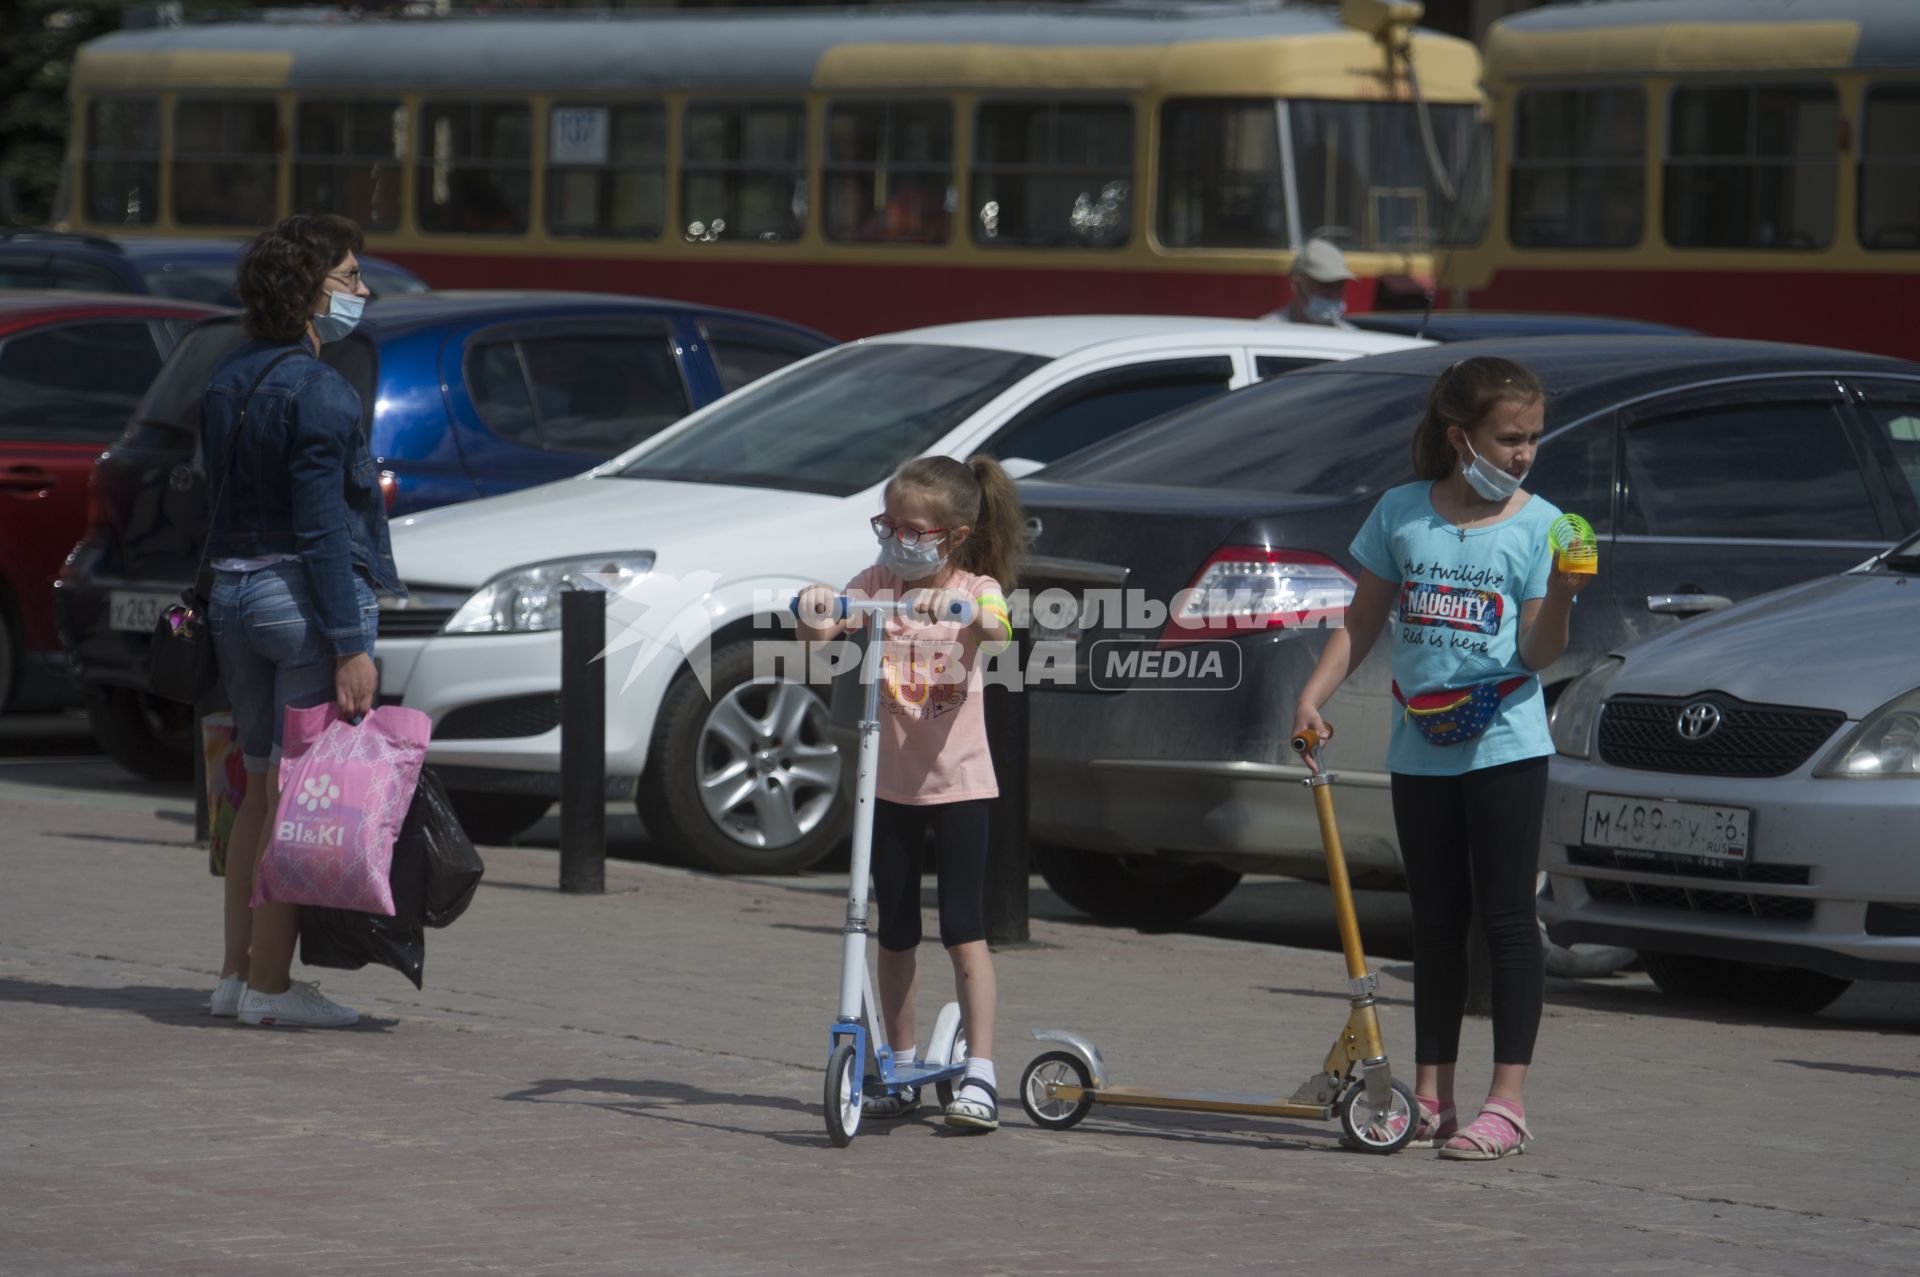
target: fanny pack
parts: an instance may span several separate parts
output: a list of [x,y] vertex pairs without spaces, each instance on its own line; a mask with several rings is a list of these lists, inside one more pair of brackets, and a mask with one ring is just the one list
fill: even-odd
[[1404,714],[1428,743],[1438,746],[1450,746],[1472,741],[1484,732],[1506,697],[1530,681],[1526,675],[1502,681],[1486,683],[1463,689],[1453,689],[1407,698],[1395,681],[1392,688],[1394,697],[1404,708]]

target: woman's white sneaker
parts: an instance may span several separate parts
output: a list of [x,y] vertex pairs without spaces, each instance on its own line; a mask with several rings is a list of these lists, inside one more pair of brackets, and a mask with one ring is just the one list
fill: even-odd
[[278,994],[266,994],[249,986],[241,996],[237,1017],[244,1023],[261,1026],[296,1027],[344,1027],[357,1023],[358,1013],[333,1002],[318,992],[317,984],[292,980],[288,991]]
[[221,978],[211,996],[208,1008],[210,1014],[216,1017],[234,1018],[238,1015],[239,1005],[245,986],[244,979],[236,975]]

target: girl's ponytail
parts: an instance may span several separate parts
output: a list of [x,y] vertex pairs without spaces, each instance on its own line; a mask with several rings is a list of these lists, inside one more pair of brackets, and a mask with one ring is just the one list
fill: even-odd
[[967,463],[979,485],[980,505],[971,536],[955,550],[957,565],[968,571],[994,578],[1006,592],[1016,589],[1016,578],[1028,546],[1024,511],[1014,481],[992,456],[977,453]]

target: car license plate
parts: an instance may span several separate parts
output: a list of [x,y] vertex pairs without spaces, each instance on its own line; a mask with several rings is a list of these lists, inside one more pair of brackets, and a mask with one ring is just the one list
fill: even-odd
[[1587,845],[1724,862],[1749,859],[1750,809],[1590,793],[1586,799],[1582,838]]
[[164,610],[178,600],[178,595],[114,591],[109,594],[109,627],[115,631],[152,632]]

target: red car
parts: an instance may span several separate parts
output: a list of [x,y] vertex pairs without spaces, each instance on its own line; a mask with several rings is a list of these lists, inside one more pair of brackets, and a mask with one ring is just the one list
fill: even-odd
[[130,295],[0,290],[0,709],[44,709],[67,703],[74,695],[64,676],[65,661],[53,622],[52,589],[62,564],[81,537],[89,519],[89,482],[95,459],[122,432],[164,359],[188,326],[221,309],[195,303]]

